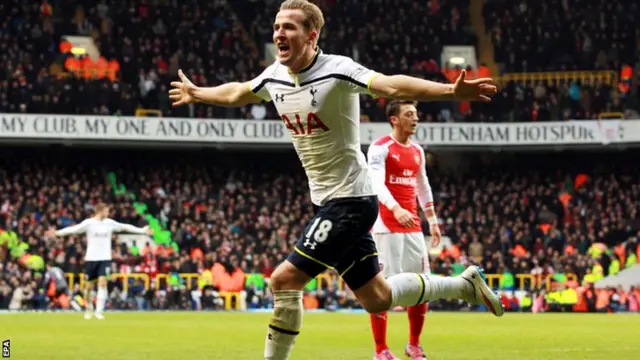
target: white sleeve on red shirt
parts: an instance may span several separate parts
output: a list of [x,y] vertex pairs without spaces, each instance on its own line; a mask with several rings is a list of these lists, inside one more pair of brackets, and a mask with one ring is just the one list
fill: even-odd
[[433,206],[433,201],[434,201],[431,187],[428,178],[426,170],[426,159],[424,151],[422,147],[418,146],[417,147],[419,150],[422,161],[419,174],[417,180],[417,195],[419,203],[423,211],[426,211],[427,208]]
[[388,147],[381,146],[373,144],[369,146],[367,158],[368,158],[368,164],[371,171],[371,178],[374,191],[378,197],[378,200],[386,207],[391,210],[398,204],[385,184],[386,178],[386,158],[388,154]]

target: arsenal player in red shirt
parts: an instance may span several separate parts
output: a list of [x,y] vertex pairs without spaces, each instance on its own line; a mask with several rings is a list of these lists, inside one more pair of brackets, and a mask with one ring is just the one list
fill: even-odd
[[[425,154],[423,148],[409,139],[415,133],[418,121],[416,102],[412,101],[393,100],[386,107],[387,116],[393,129],[391,133],[378,139],[368,148],[368,160],[371,170],[373,186],[380,203],[379,216],[372,230],[374,239],[379,252],[380,267],[385,277],[407,272],[430,274],[428,253],[418,214],[418,202],[429,222],[434,247],[438,244],[441,236],[434,207],[432,191],[427,177],[425,165]],[[420,337],[428,304],[421,304],[408,308],[411,335],[404,353],[412,359],[427,359],[420,344]],[[390,352],[386,343],[387,313],[371,314],[371,321],[376,347],[376,354],[374,358],[387,360],[396,359]]]

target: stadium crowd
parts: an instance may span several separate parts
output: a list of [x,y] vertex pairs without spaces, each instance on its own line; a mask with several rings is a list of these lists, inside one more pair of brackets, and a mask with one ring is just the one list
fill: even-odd
[[[65,227],[86,218],[99,200],[113,204],[114,219],[139,226],[152,221],[170,240],[158,234],[150,244],[114,245],[112,273],[126,275],[110,279],[110,309],[214,309],[234,304],[242,308],[267,308],[273,305],[267,282],[276,265],[285,259],[312,213],[305,178],[293,153],[153,152],[4,148],[0,156],[0,309],[68,307],[42,286],[44,268],[29,261],[31,255],[70,274],[71,298],[79,298],[84,246],[82,236],[48,240],[42,235],[49,226]],[[280,1],[233,0],[181,1],[136,0],[131,2],[72,0],[29,2],[9,0],[0,5],[0,113],[135,114],[138,108],[157,109],[165,117],[277,119],[273,105],[258,104],[239,109],[194,106],[171,109],[166,87],[181,67],[197,85],[216,85],[232,80],[247,81],[265,68],[263,42],[270,42],[272,21]],[[485,161],[454,174],[437,167],[429,169],[447,246],[434,250],[431,265],[433,273],[456,275],[469,263],[481,264],[488,273],[501,275],[493,285],[504,292],[505,308],[516,311],[639,311],[640,289],[594,290],[589,284],[638,263],[640,255],[640,177],[631,167],[634,151],[622,154],[594,155],[535,156],[519,155],[495,164]],[[506,81],[490,106],[479,104],[460,106],[445,102],[420,104],[422,121],[541,121],[595,118],[607,111],[638,117],[640,105],[637,88],[639,32],[633,22],[640,7],[632,1],[485,1],[484,17],[502,73],[538,71],[601,70],[621,71],[620,82]],[[430,0],[427,6],[408,0],[383,1],[319,0],[327,21],[319,46],[323,51],[351,56],[366,66],[387,73],[405,73],[438,81],[450,81],[452,68],[439,62],[443,45],[476,45],[476,36],[470,27],[469,0]],[[305,307],[331,309],[360,306],[331,270],[305,288]],[[62,35],[92,36],[102,56],[96,62],[72,54]],[[362,97],[362,121],[384,121],[384,100]],[[435,302],[431,308],[460,308],[460,302]],[[520,284],[523,275],[533,275]]]
[[544,0],[533,2],[521,1],[485,0],[484,15],[485,25],[491,32],[495,50],[494,57],[496,61],[504,66],[503,71],[508,73],[556,71],[561,70],[619,70],[626,61],[635,66],[640,48],[640,32],[636,25],[637,16],[640,15],[640,7],[635,1],[629,0],[608,1],[604,0],[574,0],[570,1],[552,0]]
[[640,7],[633,1],[626,0],[608,1],[600,0],[596,1],[578,0],[574,1],[546,0],[534,2],[518,1],[490,0],[485,2],[483,10],[485,27],[491,36],[494,50],[494,59],[499,66],[501,73],[524,73],[574,71],[614,71],[619,81],[607,82],[602,80],[562,82],[555,80],[508,83],[510,90],[505,95],[510,94],[515,102],[514,108],[519,110],[518,119],[544,120],[555,119],[596,119],[600,113],[625,113],[625,117],[637,117],[640,110],[640,98],[638,94],[638,75],[640,68],[640,34],[635,23]]
[[[167,94],[167,86],[181,67],[197,85],[217,85],[231,80],[246,81],[258,75],[265,66],[263,43],[271,38],[271,22],[280,1],[205,1],[173,2],[138,0],[132,2],[69,0],[43,0],[40,4],[10,0],[0,5],[0,30],[3,67],[0,82],[0,112],[134,115],[138,108],[156,109],[165,116],[215,118],[277,119],[272,104],[258,104],[239,109],[210,107],[199,105],[172,109]],[[534,5],[522,2],[488,1],[485,7],[486,26],[493,34],[497,62],[503,65],[503,72],[574,70],[566,64],[577,64],[581,70],[606,69],[618,73],[623,63],[638,68],[636,48],[628,46],[639,35],[628,19],[639,7],[627,1],[587,3],[583,1],[565,2],[547,0]],[[469,0],[430,0],[427,6],[408,0],[360,2],[323,0],[318,2],[325,12],[326,26],[319,44],[324,51],[351,56],[369,68],[388,73],[404,73],[438,81],[451,81],[450,65],[441,63],[440,54],[444,45],[477,45],[476,36],[470,27]],[[525,81],[505,82],[492,107],[442,102],[419,104],[423,121],[540,121],[597,118],[601,112],[627,113],[627,117],[636,115],[640,110],[636,81],[623,80],[621,88],[617,83],[585,83],[578,81]],[[92,36],[102,56],[94,62],[87,56],[76,59],[62,37],[68,35]],[[384,100],[362,96],[362,121],[384,121]],[[564,21],[550,22],[538,15],[536,24],[521,19],[541,13],[546,9],[556,9]],[[602,10],[602,30],[588,27],[593,12],[588,9]],[[108,63],[114,74],[101,70]],[[530,49],[528,44],[541,44],[535,49]],[[545,41],[533,41],[539,37],[550,38]],[[621,6],[626,16],[618,16]],[[81,96],[89,101],[74,101]],[[561,23],[568,29],[556,27]]]
[[[85,219],[99,200],[113,204],[113,219],[140,226],[156,220],[176,244],[130,244],[114,242],[112,273],[129,275],[110,279],[110,308],[177,309],[213,309],[234,304],[242,308],[267,308],[273,305],[267,281],[275,266],[286,257],[312,213],[307,185],[294,153],[281,151],[271,153],[206,151],[200,152],[101,150],[29,149],[3,149],[0,162],[0,235],[15,233],[20,241],[28,244],[28,254],[42,257],[45,262],[72,274],[70,288],[78,295],[84,243],[82,236],[53,239],[42,237],[49,225],[61,228]],[[566,304],[559,305],[558,291],[579,289],[585,305],[590,283],[636,264],[640,253],[640,177],[629,165],[635,152],[584,157],[578,154],[558,156],[520,155],[494,163],[480,160],[462,172],[451,173],[435,164],[429,171],[446,246],[434,250],[430,265],[433,273],[458,275],[468,263],[482,264],[487,273],[502,275],[492,286],[503,291],[508,309],[564,309]],[[24,257],[15,257],[16,244],[0,240],[0,309],[60,307],[66,305],[49,299],[49,290],[42,287],[42,270],[26,269]],[[330,272],[305,288],[305,307],[331,309],[359,306],[351,294],[334,273]],[[640,292],[609,289],[607,299],[599,290],[593,309],[636,310]],[[462,307],[458,302],[436,302],[431,309]],[[544,295],[545,305],[535,305],[531,294]],[[522,288],[527,295],[515,297],[511,293]],[[533,275],[520,284],[519,275]],[[231,293],[240,294],[237,298],[225,297]]]

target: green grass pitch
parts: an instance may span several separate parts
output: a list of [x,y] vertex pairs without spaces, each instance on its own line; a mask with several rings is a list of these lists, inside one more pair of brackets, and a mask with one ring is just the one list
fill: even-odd
[[[265,331],[270,314],[246,313],[107,313],[105,321],[84,320],[81,313],[33,313],[0,315],[0,340],[11,339],[11,359],[21,360],[120,359],[142,360],[183,359],[262,359]],[[488,314],[464,313],[428,313],[423,337],[423,344],[431,360],[581,360],[594,359],[636,360],[640,358],[640,315],[586,314],[507,314],[502,318],[496,318]],[[364,314],[330,313],[310,313],[305,315],[302,329],[291,358],[303,360],[340,359],[348,360],[371,359],[373,351],[368,316]],[[401,356],[408,336],[408,321],[405,313],[394,313],[389,316],[388,338],[390,347],[397,356]]]

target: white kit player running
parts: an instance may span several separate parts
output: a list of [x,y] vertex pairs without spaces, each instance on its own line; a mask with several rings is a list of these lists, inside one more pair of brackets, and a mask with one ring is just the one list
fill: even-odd
[[[49,229],[46,235],[51,238],[71,235],[86,234],[87,248],[86,247],[84,272],[85,280],[84,285],[85,319],[91,319],[93,314],[98,319],[104,319],[103,311],[108,297],[107,281],[110,271],[112,256],[112,232],[125,232],[150,235],[154,232],[146,226],[142,228],[117,222],[109,218],[110,207],[101,203],[95,206],[95,215],[75,225],[64,228],[60,230]],[[96,300],[96,309],[94,314],[92,313],[93,301],[92,294],[93,286],[97,279],[98,285]]]
[[[264,358],[270,360],[288,359],[302,324],[302,289],[313,278],[328,268],[336,269],[363,306],[369,313],[380,313],[396,306],[410,306],[441,298],[458,298],[499,308],[500,300],[487,286],[479,269],[471,267],[457,278],[430,277],[423,274],[403,273],[385,279],[380,272],[375,244],[369,231],[378,217],[378,201],[372,186],[368,164],[361,149],[359,122],[360,115],[359,94],[422,100],[453,100],[488,101],[497,90],[489,78],[466,81],[463,74],[455,84],[442,84],[400,75],[388,76],[374,72],[344,56],[323,54],[316,45],[325,20],[321,10],[307,0],[287,0],[282,3],[273,25],[273,40],[277,48],[277,61],[266,68],[261,75],[248,82],[233,82],[214,87],[199,87],[193,84],[182,71],[178,72],[179,80],[171,83],[169,94],[174,106],[196,103],[205,103],[220,106],[242,106],[263,101],[272,101],[289,133],[308,178],[315,215],[310,221],[289,257],[277,267],[270,279],[274,297],[274,310],[265,341]],[[502,315],[502,310],[496,310],[496,315]]]
[[[405,272],[430,274],[428,253],[419,218],[417,204],[422,208],[430,225],[430,230],[433,240],[432,245],[437,246],[441,236],[434,207],[432,192],[425,168],[425,154],[423,148],[409,139],[415,133],[418,121],[416,102],[407,100],[391,100],[386,107],[386,114],[392,127],[392,133],[375,140],[368,150],[368,160],[371,171],[373,185],[380,203],[379,216],[373,228],[373,236],[379,253],[378,257],[382,274],[387,278]],[[408,307],[410,331],[409,342],[405,349],[405,354],[412,359],[427,359],[420,344],[420,338],[427,310],[427,303]],[[386,342],[387,312],[371,315],[371,323],[376,349],[374,359],[387,360],[397,359],[390,351]]]

